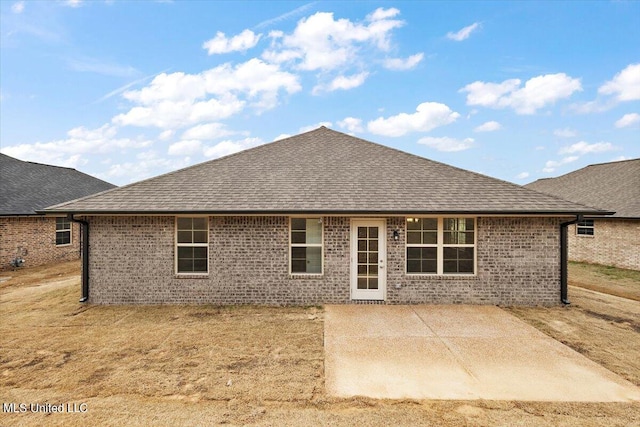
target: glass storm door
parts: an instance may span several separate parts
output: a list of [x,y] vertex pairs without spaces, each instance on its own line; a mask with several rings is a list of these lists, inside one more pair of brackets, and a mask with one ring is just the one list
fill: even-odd
[[386,225],[385,220],[353,220],[351,228],[351,298],[357,300],[384,300],[386,295]]

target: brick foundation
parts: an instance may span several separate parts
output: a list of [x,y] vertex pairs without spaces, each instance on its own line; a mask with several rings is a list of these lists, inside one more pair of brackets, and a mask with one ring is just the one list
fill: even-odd
[[18,254],[26,261],[22,269],[50,263],[75,260],[80,258],[79,238],[80,234],[78,224],[72,223],[72,236],[70,245],[56,246],[56,219],[52,217],[34,216],[22,216],[18,217],[0,217],[0,271],[13,269],[10,263]]
[[[271,217],[209,217],[209,274],[193,278],[177,277],[174,272],[174,217],[87,217],[90,224],[90,302],[104,304],[137,303],[149,304],[172,303],[258,304],[282,305],[297,304],[350,303],[350,217],[324,217],[324,273],[320,276],[289,275],[289,218],[284,216]],[[389,217],[387,221],[387,303],[448,303],[526,305],[556,305],[560,297],[559,226],[561,218],[477,218],[477,274],[473,276],[410,276],[405,274],[405,218]],[[400,240],[393,241],[393,230],[399,230]]]
[[576,226],[572,225],[568,229],[569,251],[569,260],[593,263],[629,269],[640,270],[640,220],[604,219],[595,219],[594,224],[594,236],[576,235]]

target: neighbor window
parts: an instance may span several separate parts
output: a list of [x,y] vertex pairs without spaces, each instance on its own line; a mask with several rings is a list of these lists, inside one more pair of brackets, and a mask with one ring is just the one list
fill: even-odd
[[291,273],[312,274],[322,274],[322,254],[323,250],[322,245],[322,218],[291,218],[290,225],[290,264]]
[[66,218],[56,218],[56,245],[59,246],[67,245],[71,244],[71,222]]
[[204,217],[176,217],[176,272],[180,274],[208,273],[208,218]]
[[594,236],[594,220],[584,220],[579,222],[578,221],[576,231],[577,235],[588,236]]
[[406,227],[406,270],[408,274],[474,274],[475,256],[475,218],[455,218],[407,218]]

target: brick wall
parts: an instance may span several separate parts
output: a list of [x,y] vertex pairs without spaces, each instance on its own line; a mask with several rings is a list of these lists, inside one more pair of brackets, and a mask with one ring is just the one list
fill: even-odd
[[10,262],[19,254],[25,261],[23,268],[27,268],[54,262],[75,260],[80,258],[79,239],[79,229],[78,224],[72,223],[72,245],[56,246],[56,221],[54,217],[25,216],[23,217],[0,217],[0,271],[12,269]]
[[[323,218],[324,238],[324,274],[320,277],[289,274],[288,243],[288,217],[209,217],[209,275],[187,278],[174,275],[174,217],[90,217],[90,303],[137,303],[294,304],[350,303],[350,219],[345,217],[327,217]],[[469,303],[473,304],[550,305],[559,304],[559,218],[477,218],[477,275],[466,277],[411,277],[404,274],[404,218],[392,217],[387,219],[387,303]],[[393,241],[393,229],[400,230],[400,241]]]
[[629,269],[640,270],[640,220],[605,219],[601,220],[595,219],[594,224],[594,236],[576,235],[576,226],[572,225],[568,229],[569,251],[569,260],[594,263]]

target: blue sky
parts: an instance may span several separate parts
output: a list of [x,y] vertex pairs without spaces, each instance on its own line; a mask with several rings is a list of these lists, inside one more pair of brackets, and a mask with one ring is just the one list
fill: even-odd
[[121,185],[208,160],[324,125],[359,137],[442,162],[521,184],[565,173],[593,163],[640,157],[640,2],[619,1],[605,2],[344,2],[48,1],[4,1],[0,2],[0,151],[23,160],[73,167],[113,183]]

